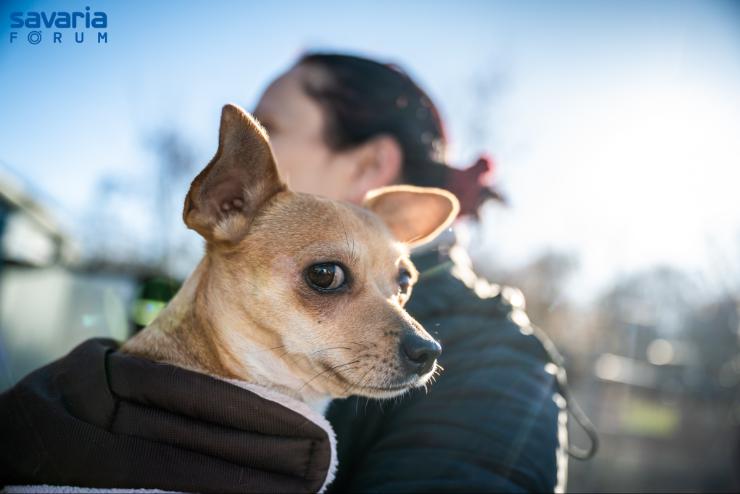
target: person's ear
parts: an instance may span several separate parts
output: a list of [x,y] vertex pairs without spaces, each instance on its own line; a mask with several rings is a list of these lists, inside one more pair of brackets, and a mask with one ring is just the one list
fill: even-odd
[[369,191],[395,182],[400,174],[403,160],[403,152],[397,140],[391,136],[383,134],[370,139],[352,151],[352,159],[354,168],[348,193],[351,202],[360,203]]
[[183,219],[187,226],[196,231],[209,242],[227,242],[236,243],[244,237],[257,211],[270,198],[286,188],[279,175],[266,132],[250,115],[236,105],[227,104],[223,108],[221,118],[218,149],[212,160],[194,179],[185,200],[183,211]]
[[459,213],[459,203],[456,197],[448,191],[442,189],[404,185],[394,185],[369,191],[362,205],[380,216],[396,239],[413,247],[429,242],[451,224]]

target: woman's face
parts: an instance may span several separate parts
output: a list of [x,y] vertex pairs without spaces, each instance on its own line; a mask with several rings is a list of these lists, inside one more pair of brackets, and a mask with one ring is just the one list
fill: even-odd
[[324,139],[325,118],[321,107],[304,92],[303,85],[306,80],[320,82],[320,78],[324,76],[319,69],[303,66],[299,66],[290,70],[274,81],[266,90],[260,99],[254,112],[255,116],[267,130],[280,173],[291,189],[300,192],[320,195],[337,200],[348,200],[357,202],[359,196],[353,189],[353,174],[356,169],[356,160],[361,157],[351,150],[339,152],[330,149]]

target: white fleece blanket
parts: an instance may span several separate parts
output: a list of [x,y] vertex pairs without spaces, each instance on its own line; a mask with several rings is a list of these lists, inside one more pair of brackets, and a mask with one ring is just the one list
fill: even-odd
[[[308,405],[289,396],[261,386],[237,380],[218,378],[224,381],[256,394],[267,400],[277,403],[302,415],[323,429],[327,434],[330,440],[331,454],[330,467],[319,493],[323,493],[329,484],[334,480],[337,466],[336,437],[332,427],[326,418],[312,409]],[[85,488],[87,487],[40,485],[15,485],[5,487],[1,492],[12,494],[55,494],[59,493],[76,494],[80,493],[91,494],[111,494],[134,493],[141,494],[156,493],[179,494],[175,491],[165,491],[157,489]]]

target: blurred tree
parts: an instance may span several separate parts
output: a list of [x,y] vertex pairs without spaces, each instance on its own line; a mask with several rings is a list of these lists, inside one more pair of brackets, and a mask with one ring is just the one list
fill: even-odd
[[565,286],[570,277],[578,266],[577,260],[573,255],[563,252],[550,251],[543,254],[522,268],[506,272],[500,272],[495,278],[505,284],[515,286],[521,289],[525,296],[528,316],[536,323],[551,332],[559,331],[560,321],[556,324],[553,317],[558,310],[566,305]]
[[495,68],[496,64],[490,64],[483,70],[474,75],[468,84],[469,90],[465,93],[468,103],[466,131],[463,136],[463,145],[473,153],[480,153],[490,149],[496,152],[497,142],[495,126],[499,119],[496,118],[497,103],[503,100],[502,96],[506,86],[504,73]]
[[[154,155],[153,167],[132,168],[132,173],[107,173],[99,178],[87,209],[84,234],[88,265],[111,268],[128,266],[139,272],[181,276],[192,268],[195,256],[192,236],[186,236],[180,216],[182,201],[194,168],[194,152],[184,136],[175,128],[163,127],[145,140],[145,144],[151,149]],[[183,263],[184,267],[178,266],[176,261]]]
[[135,259],[141,260],[146,257],[146,251],[142,243],[143,239],[134,231],[130,222],[125,219],[121,206],[135,204],[143,200],[143,195],[137,186],[137,180],[133,177],[107,173],[98,178],[85,213],[84,227],[82,231],[84,246],[84,262],[88,264],[115,263],[120,263]]
[[706,384],[712,387],[740,390],[740,300],[732,296],[727,296],[711,303],[698,308],[687,317],[684,323],[684,329],[688,338],[696,352],[699,365],[709,380]]
[[622,278],[617,280],[615,284],[600,297],[595,308],[598,314],[601,350],[645,360],[648,345],[657,337],[677,337],[683,328],[683,323],[690,313],[701,304],[700,294],[694,281],[685,273],[675,268],[666,266],[657,266]]
[[172,231],[174,226],[181,227],[180,214],[184,193],[179,194],[187,184],[194,167],[194,153],[192,148],[181,134],[175,128],[164,128],[154,134],[150,141],[151,146],[157,158],[156,163],[156,190],[153,196],[155,214],[158,219],[158,226],[155,230],[158,240],[159,262],[165,272],[172,272],[171,258],[174,250],[183,248],[182,242],[177,242],[177,233]]

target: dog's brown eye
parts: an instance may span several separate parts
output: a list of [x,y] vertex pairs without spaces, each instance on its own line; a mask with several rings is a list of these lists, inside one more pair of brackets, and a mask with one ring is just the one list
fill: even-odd
[[324,291],[329,291],[341,288],[345,283],[345,274],[343,269],[338,264],[332,263],[321,263],[309,267],[306,273],[307,280],[312,287]]
[[406,294],[409,292],[411,285],[411,274],[405,270],[401,270],[398,281],[399,283],[399,290],[401,294]]

